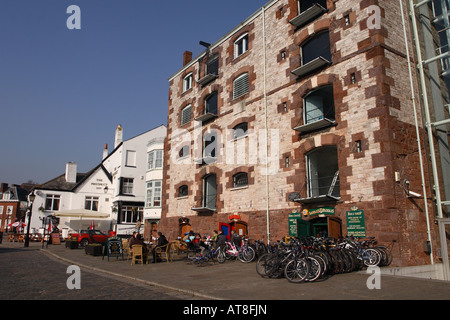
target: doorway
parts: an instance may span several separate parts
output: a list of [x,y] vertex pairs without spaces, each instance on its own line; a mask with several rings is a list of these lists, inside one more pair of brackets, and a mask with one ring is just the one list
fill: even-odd
[[317,236],[319,235],[323,237],[332,237],[337,239],[342,237],[342,223],[341,219],[333,216],[326,217],[321,217],[315,218],[308,220],[297,219],[297,236],[300,237]]

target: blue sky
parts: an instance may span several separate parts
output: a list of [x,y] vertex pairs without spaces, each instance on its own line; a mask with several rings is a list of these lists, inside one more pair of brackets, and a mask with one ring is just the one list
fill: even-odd
[[[204,49],[198,41],[215,42],[265,4],[267,0],[195,0],[189,1],[111,0],[0,0],[0,116],[1,122],[0,155],[0,182],[20,184],[29,180],[39,183],[43,183],[64,173],[66,161],[77,162],[79,172],[85,172],[96,166],[101,160],[103,147],[106,142],[111,152],[113,145],[115,127],[120,123],[124,129],[124,139],[128,139],[162,124],[166,124],[168,99],[168,78],[181,68],[183,51],[193,51],[194,57]],[[69,30],[65,23],[71,15],[65,12],[70,5],[77,5],[81,10],[81,30]]]

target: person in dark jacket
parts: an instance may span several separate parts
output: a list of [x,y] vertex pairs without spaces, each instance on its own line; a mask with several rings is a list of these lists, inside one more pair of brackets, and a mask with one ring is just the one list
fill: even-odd
[[156,254],[156,248],[161,247],[167,244],[168,244],[168,242],[165,236],[160,232],[158,232],[158,237],[157,244],[152,250],[153,258],[153,262],[151,263],[156,263],[157,259]]

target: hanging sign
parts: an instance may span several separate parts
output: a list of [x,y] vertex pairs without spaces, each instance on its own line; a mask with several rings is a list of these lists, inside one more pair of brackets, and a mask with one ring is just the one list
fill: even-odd
[[349,236],[358,237],[366,237],[366,231],[364,215],[364,211],[362,210],[354,210],[346,212],[347,218],[347,233]]
[[309,216],[312,217],[316,216],[323,217],[329,215],[334,216],[335,214],[335,208],[333,207],[319,207],[321,208],[317,208],[311,209],[309,211]]

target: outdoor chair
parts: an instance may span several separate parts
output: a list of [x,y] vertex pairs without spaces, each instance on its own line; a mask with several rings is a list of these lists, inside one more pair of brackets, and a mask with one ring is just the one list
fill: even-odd
[[168,244],[156,248],[155,251],[156,256],[160,258],[160,259],[164,259],[168,262],[171,262],[172,260],[170,252],[172,243],[168,243]]
[[131,263],[133,266],[136,262],[140,262],[143,266],[144,262],[144,249],[142,245],[133,245],[131,249],[132,253],[132,259]]

